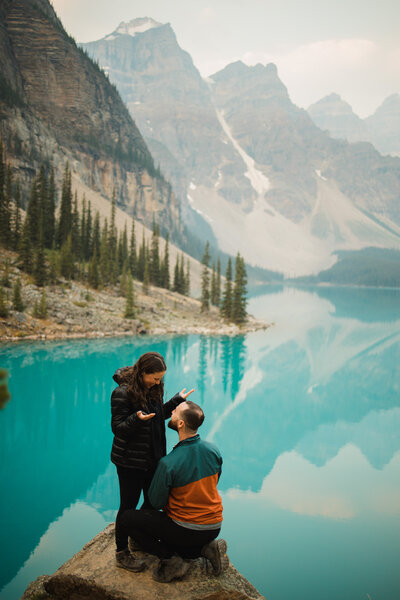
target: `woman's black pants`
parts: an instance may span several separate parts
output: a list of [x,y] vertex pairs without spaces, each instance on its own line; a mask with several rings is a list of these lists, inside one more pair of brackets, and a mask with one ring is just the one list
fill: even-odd
[[122,528],[118,526],[122,513],[128,509],[135,509],[139,501],[140,495],[143,490],[144,500],[141,508],[152,508],[148,498],[148,492],[154,472],[155,471],[147,471],[117,466],[117,472],[119,480],[120,498],[120,506],[117,514],[115,531],[117,551],[127,548],[128,544],[128,537]]

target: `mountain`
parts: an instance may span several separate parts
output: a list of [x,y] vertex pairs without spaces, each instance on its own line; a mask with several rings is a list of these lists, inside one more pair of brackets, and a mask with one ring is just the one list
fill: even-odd
[[353,111],[351,107],[336,94],[332,94],[323,98],[308,108],[308,112],[315,124],[322,129],[327,130],[332,137],[346,140],[350,142],[367,141],[373,144],[380,153],[385,155],[400,156],[400,94],[394,94],[385,99],[381,106],[369,117],[361,120]]
[[[208,86],[193,63],[189,54],[180,48],[170,25],[158,23],[149,17],[120,24],[115,31],[100,40],[81,45],[89,55],[96,59],[116,86],[140,129],[156,161],[173,185],[178,194],[184,198],[190,191],[191,182],[200,181],[211,188],[217,179],[220,166],[225,164],[231,172],[222,193],[234,201],[241,195],[248,196],[252,193],[249,183],[244,177],[245,169],[242,161],[226,139],[217,118]],[[190,212],[187,205],[186,216]]]
[[400,94],[393,94],[384,100],[380,107],[376,110],[374,114],[367,118],[365,122],[370,133],[370,138],[372,142],[379,151],[385,154],[390,154],[400,156]]
[[201,232],[211,231],[221,250],[234,255],[239,250],[248,263],[293,276],[313,274],[331,267],[337,260],[337,250],[357,250],[367,247],[400,248],[400,214],[398,200],[400,181],[400,159],[382,156],[368,143],[350,144],[343,140],[335,140],[315,125],[308,113],[293,104],[284,85],[279,78],[275,64],[248,67],[239,60],[204,81],[187,53],[181,49],[169,24],[159,24],[147,18],[122,24],[113,32],[101,40],[82,45],[86,51],[98,61],[118,88],[155,158],[183,198],[183,217],[188,223],[196,211],[198,218],[196,225]]
[[180,231],[180,207],[170,187],[155,167],[149,149],[116,89],[97,65],[77,46],[72,38],[68,36],[48,0],[4,0],[0,6],[0,135],[5,143],[8,162],[12,164],[14,174],[20,178],[24,191],[28,191],[31,180],[41,163],[54,165],[57,173],[62,173],[65,161],[69,160],[72,170],[85,184],[109,198],[116,192],[117,203],[129,213],[150,225],[155,212],[164,230]]
[[323,130],[327,130],[333,138],[344,139],[350,142],[367,141],[369,140],[368,130],[366,124],[353,111],[350,105],[343,100],[338,94],[332,93],[313,104],[308,108],[308,112],[315,124]]

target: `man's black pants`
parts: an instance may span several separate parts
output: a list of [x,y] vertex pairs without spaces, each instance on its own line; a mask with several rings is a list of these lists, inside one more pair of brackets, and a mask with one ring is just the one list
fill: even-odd
[[202,547],[216,538],[221,528],[209,530],[194,530],[183,527],[177,524],[163,512],[151,509],[142,509],[140,510],[125,510],[119,518],[116,524],[116,533],[117,537],[129,536],[142,547],[144,551],[155,555],[162,559],[170,558],[173,554],[177,554],[184,558],[196,558],[200,556]]

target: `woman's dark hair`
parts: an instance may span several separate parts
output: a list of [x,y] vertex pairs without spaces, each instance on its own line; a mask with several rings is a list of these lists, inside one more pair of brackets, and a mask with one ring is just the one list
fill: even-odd
[[142,377],[142,373],[150,374],[168,370],[167,369],[163,356],[157,352],[147,352],[141,356],[133,366],[121,370],[121,379],[120,384],[127,384],[127,391],[132,400],[139,403],[141,408],[145,408],[147,400],[150,396],[162,403],[163,399],[164,386],[163,381],[149,389],[145,387]]

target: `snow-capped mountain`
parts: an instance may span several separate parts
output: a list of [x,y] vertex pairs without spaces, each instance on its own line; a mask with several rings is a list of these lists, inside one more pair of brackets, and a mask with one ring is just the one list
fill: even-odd
[[[233,63],[206,81],[202,79],[190,56],[180,48],[169,24],[138,31],[141,24],[136,20],[129,25],[136,35],[118,34],[83,46],[107,71],[118,88],[155,158],[182,198],[183,205],[200,215],[222,250],[234,254],[239,250],[249,263],[294,276],[316,273],[331,266],[336,260],[333,254],[338,249],[359,249],[369,246],[400,248],[400,212],[398,203],[400,187],[400,159],[383,157],[369,144],[350,144],[342,140],[335,140],[315,125],[308,113],[293,104],[284,85],[280,80],[275,65],[249,67],[240,62]],[[186,219],[193,213],[186,209]]]

